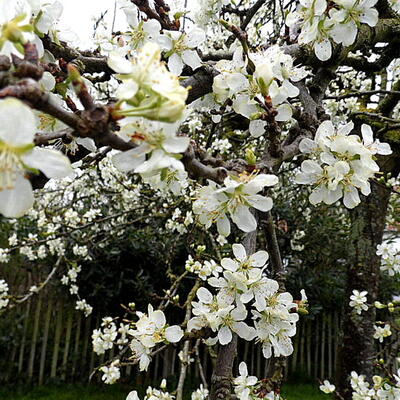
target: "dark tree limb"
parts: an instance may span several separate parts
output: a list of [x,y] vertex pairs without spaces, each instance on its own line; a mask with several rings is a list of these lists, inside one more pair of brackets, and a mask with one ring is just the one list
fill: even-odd
[[189,89],[189,94],[186,103],[189,104],[207,94],[212,92],[212,88],[214,77],[220,73],[213,68],[209,66],[204,67],[199,69],[190,77],[182,81],[181,85]]

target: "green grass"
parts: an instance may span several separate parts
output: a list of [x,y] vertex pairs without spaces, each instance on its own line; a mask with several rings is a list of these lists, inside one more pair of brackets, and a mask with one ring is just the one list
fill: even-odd
[[[101,385],[97,386],[65,385],[59,386],[45,386],[28,389],[29,388],[6,388],[0,389],[0,400],[125,400],[127,395],[132,388],[125,386],[116,385],[112,386]],[[320,392],[317,387],[309,384],[288,384],[283,387],[282,394],[287,400],[331,400],[331,397]]]
[[309,384],[287,384],[282,387],[282,395],[285,399],[290,400],[332,400],[333,396],[322,393],[317,386]]
[[118,386],[109,386],[103,385],[99,386],[63,385],[61,386],[45,386],[28,389],[29,388],[6,389],[0,390],[0,400],[125,400],[127,395],[129,392],[129,388]]

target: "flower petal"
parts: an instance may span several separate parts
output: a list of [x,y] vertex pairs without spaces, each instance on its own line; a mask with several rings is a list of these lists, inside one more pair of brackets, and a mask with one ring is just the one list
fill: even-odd
[[188,50],[183,52],[182,57],[183,62],[189,66],[194,70],[200,67],[201,67],[202,63],[201,59],[198,54],[197,51],[193,50]]
[[240,205],[232,216],[232,219],[234,223],[238,226],[238,228],[245,232],[250,232],[254,231],[257,227],[257,222],[253,214],[250,212],[249,207],[241,205]]
[[261,195],[256,194],[247,197],[247,200],[250,205],[258,210],[265,212],[266,212],[272,209],[273,203],[272,199],[270,197],[266,197]]
[[265,134],[265,128],[267,124],[265,121],[259,120],[251,120],[249,126],[249,131],[251,135],[252,136],[257,138]]
[[10,189],[4,189],[0,191],[0,213],[9,218],[17,218],[23,215],[32,207],[34,200],[32,189],[31,185],[29,181],[23,177],[20,173],[16,178],[15,184],[14,188]]
[[229,220],[225,214],[217,220],[217,230],[219,234],[225,237],[229,236],[231,231],[230,221]]
[[187,148],[189,146],[190,138],[186,137],[178,136],[173,136],[164,140],[163,144],[163,148],[168,152],[173,153],[183,153]]
[[236,259],[242,262],[246,260],[247,257],[245,247],[241,244],[233,244],[232,247],[233,253]]
[[250,256],[251,262],[252,260],[252,265],[256,267],[263,267],[266,263],[269,257],[268,251],[260,250]]
[[332,52],[332,47],[330,42],[328,38],[323,40],[315,43],[314,46],[315,53],[318,59],[322,61],[326,61],[331,58]]
[[226,345],[231,342],[232,338],[232,334],[230,329],[226,326],[223,326],[218,332],[218,338],[221,345]]
[[34,115],[30,108],[20,101],[13,98],[8,98],[0,100],[0,141],[13,146],[23,146],[32,143],[36,130],[36,124]]
[[210,291],[207,289],[203,287],[202,287],[198,289],[196,293],[198,298],[202,303],[209,304],[213,301],[213,297]]
[[169,342],[173,343],[177,343],[178,342],[182,339],[183,335],[183,332],[180,326],[175,325],[167,328],[166,327],[165,334],[166,338]]
[[69,159],[64,155],[58,151],[54,150],[46,149],[35,147],[33,150],[21,157],[26,165],[30,167],[35,168],[41,170],[45,174],[47,178],[62,178],[71,175],[73,172]]
[[180,75],[183,69],[183,63],[181,57],[177,54],[175,53],[171,55],[168,60],[168,67],[171,72],[176,75]]
[[[135,169],[145,161],[145,157],[146,151],[142,151],[146,148],[144,146],[139,146],[139,147],[123,152],[116,154],[112,157],[112,161],[115,166],[120,170],[124,172],[127,172]],[[147,145],[146,147],[147,150]]]
[[113,70],[118,73],[124,74],[128,74],[132,72],[133,68],[133,67],[132,63],[123,56],[120,52],[116,51],[112,51],[109,55],[107,62],[108,66]]

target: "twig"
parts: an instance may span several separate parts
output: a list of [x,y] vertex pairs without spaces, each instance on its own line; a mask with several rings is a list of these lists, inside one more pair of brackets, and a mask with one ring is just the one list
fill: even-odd
[[341,95],[333,96],[326,96],[323,100],[330,99],[340,100],[349,98],[354,97],[371,96],[377,94],[400,94],[400,91],[382,90],[369,90],[371,91],[355,92],[349,93]]
[[57,270],[61,261],[62,257],[59,257],[55,265],[49,274],[43,282],[41,283],[36,291],[31,291],[24,296],[20,299],[14,300],[13,303],[7,308],[10,309],[15,308],[17,304],[20,304],[26,301],[31,297],[34,295],[38,294],[48,283],[52,278]]
[[200,341],[202,340],[198,339],[197,339],[194,347],[196,356],[196,363],[198,367],[202,383],[205,389],[208,389],[207,379],[206,379],[203,367],[201,361],[199,349]]

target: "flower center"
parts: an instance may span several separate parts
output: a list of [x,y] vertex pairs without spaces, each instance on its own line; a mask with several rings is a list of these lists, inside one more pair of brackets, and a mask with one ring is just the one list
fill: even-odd
[[19,156],[11,149],[5,145],[0,143],[0,191],[6,189],[13,189],[15,183],[16,177],[18,173],[24,171],[23,165],[21,161]]
[[183,34],[174,44],[174,50],[177,54],[181,54],[185,51],[190,49],[185,42],[185,37]]
[[146,38],[146,35],[141,25],[137,30],[135,30],[130,33],[132,40],[132,41],[135,46],[135,47],[140,43]]

